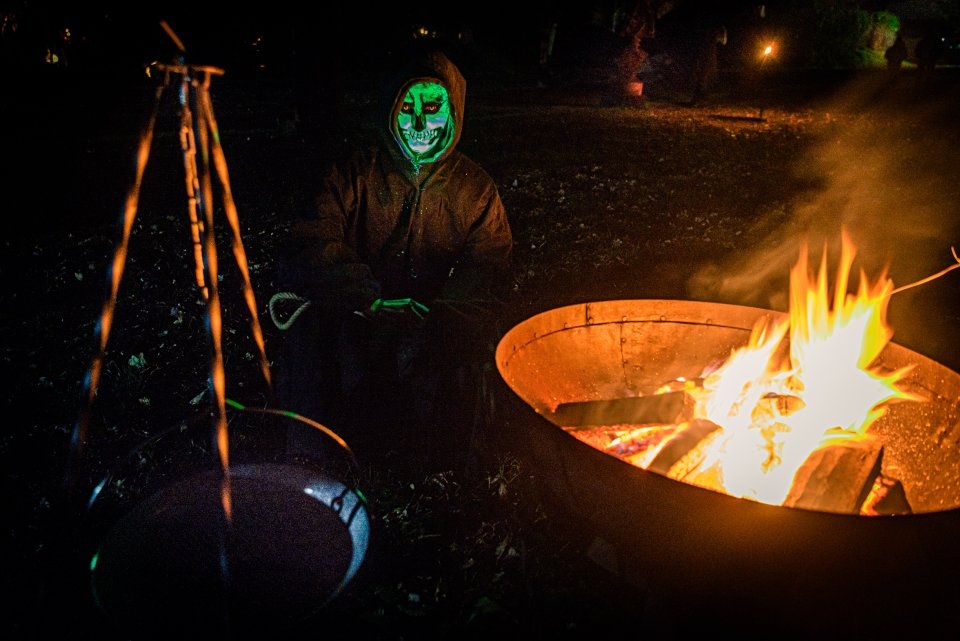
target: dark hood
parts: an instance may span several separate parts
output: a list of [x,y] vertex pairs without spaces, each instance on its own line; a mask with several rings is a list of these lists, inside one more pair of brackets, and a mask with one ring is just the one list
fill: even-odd
[[422,51],[409,58],[407,62],[388,77],[384,86],[384,95],[387,104],[386,125],[394,151],[412,161],[406,153],[397,131],[397,117],[407,91],[410,86],[418,82],[432,81],[441,83],[447,90],[451,103],[450,127],[452,140],[442,154],[435,159],[433,163],[440,162],[451,154],[456,147],[461,136],[465,105],[466,81],[457,66],[441,51]]

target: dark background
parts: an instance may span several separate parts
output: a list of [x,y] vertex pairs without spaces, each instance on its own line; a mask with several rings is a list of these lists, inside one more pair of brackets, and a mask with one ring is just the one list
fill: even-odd
[[[689,8],[730,6],[730,44],[721,50],[721,79],[705,103],[691,108],[686,73],[669,71],[684,55],[685,31],[679,8],[659,21],[642,101],[614,104],[605,78],[616,42],[609,29],[611,7],[602,2],[600,24],[590,22],[595,5],[521,13],[501,4],[463,8],[436,30],[468,76],[468,112],[462,148],[490,171],[500,188],[515,230],[517,261],[504,329],[542,310],[591,299],[674,298],[781,307],[784,281],[801,239],[835,239],[841,223],[850,224],[870,275],[886,264],[898,286],[948,267],[957,236],[957,70],[945,61],[929,79],[910,68],[894,83],[879,69],[820,68],[801,63],[800,46],[761,77],[745,62],[742,26],[750,23],[752,3],[683,3]],[[75,553],[86,534],[65,508],[62,481],[110,259],[138,138],[158,80],[143,73],[150,61],[171,61],[179,54],[157,21],[164,18],[187,45],[190,62],[224,67],[212,90],[271,354],[279,337],[262,308],[275,289],[274,270],[290,220],[307,209],[315,173],[330,152],[367,134],[372,94],[382,64],[408,45],[414,21],[406,9],[350,4],[316,15],[281,3],[267,12],[195,6],[145,11],[107,3],[87,5],[80,15],[55,2],[29,6],[33,37],[21,31],[15,46],[4,31],[4,210],[10,229],[3,242],[5,410],[11,421],[3,436],[6,574],[3,619],[12,638],[109,638],[113,636],[92,613]],[[598,532],[549,502],[515,434],[496,424],[484,464],[473,472],[404,480],[372,470],[362,483],[377,519],[377,540],[359,580],[338,604],[347,635],[374,638],[618,638],[642,629],[648,596],[587,554]],[[203,308],[191,288],[174,91],[161,106],[102,391],[105,467],[150,432],[174,425],[197,410],[189,402],[204,391],[207,366]],[[897,342],[958,370],[956,272],[894,297],[891,311]],[[231,392],[255,402],[258,379],[242,306],[234,300],[228,318]],[[67,65],[39,63],[33,54],[64,16],[77,19]],[[540,32],[552,10],[561,20],[555,57],[546,70],[538,64]],[[737,627],[730,622],[698,621],[695,607],[658,632]],[[769,4],[768,23],[782,25],[780,10],[805,3]],[[306,635],[334,630],[321,616]],[[224,292],[235,292],[236,273],[226,271]],[[133,366],[129,357],[143,354],[146,367]]]

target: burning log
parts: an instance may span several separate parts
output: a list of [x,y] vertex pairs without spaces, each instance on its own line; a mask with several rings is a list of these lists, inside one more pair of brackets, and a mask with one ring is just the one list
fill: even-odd
[[875,481],[881,474],[883,446],[875,439],[837,441],[814,450],[796,472],[789,492],[783,503],[784,506],[838,513],[859,514],[873,487]]
[[639,426],[625,425],[594,429],[576,428],[572,429],[578,438],[593,445],[598,448],[624,458],[641,467],[645,467],[646,463],[642,464],[630,458],[634,455],[639,455],[645,458],[650,450],[655,448],[679,429],[677,426],[645,425]]
[[650,463],[647,469],[664,475],[677,480],[682,479],[699,465],[704,457],[704,450],[715,437],[722,431],[720,426],[708,420],[702,419],[696,419],[688,424],[667,440]]
[[908,501],[902,483],[898,480],[881,475],[876,478],[866,499],[861,507],[860,513],[867,516],[896,515],[912,514],[912,509]]
[[[553,421],[592,446],[612,454],[631,464],[678,481],[682,481],[720,492],[726,492],[719,468],[700,469],[713,443],[723,432],[722,426],[707,419],[693,417],[697,404],[688,387],[645,396],[604,400],[561,403],[552,414]],[[871,515],[910,514],[911,510],[900,482],[882,475],[883,446],[873,437],[852,439],[837,438],[813,451],[795,473],[784,506],[827,512]],[[794,413],[805,405],[799,397],[779,394],[763,397],[754,409],[752,418],[765,422]]]
[[675,425],[691,419],[695,408],[695,401],[690,394],[680,391],[673,391],[660,394],[606,400],[584,401],[561,403],[553,413],[551,419],[555,424],[568,428],[584,428],[622,424],[637,425]]

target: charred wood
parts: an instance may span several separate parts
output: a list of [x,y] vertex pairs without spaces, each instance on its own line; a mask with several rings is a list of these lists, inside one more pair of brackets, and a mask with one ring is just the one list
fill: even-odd
[[902,484],[899,480],[880,475],[875,480],[868,495],[861,508],[860,513],[867,516],[904,515],[912,513],[912,509],[908,501]]
[[705,455],[704,451],[707,445],[722,431],[720,426],[708,420],[702,419],[696,419],[678,431],[664,443],[646,469],[665,475],[674,479],[681,480],[701,463]]
[[796,472],[789,492],[783,503],[784,506],[838,513],[859,514],[874,484],[875,479],[881,474],[883,447],[875,438],[834,442],[814,450]]
[[550,417],[555,424],[568,428],[575,428],[624,424],[639,425],[675,425],[691,419],[695,406],[695,401],[690,394],[679,390],[665,393],[618,399],[570,402],[560,404]]

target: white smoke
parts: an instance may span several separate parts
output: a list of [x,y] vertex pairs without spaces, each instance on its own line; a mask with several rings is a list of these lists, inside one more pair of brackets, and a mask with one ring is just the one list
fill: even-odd
[[[832,100],[815,108],[831,119],[822,136],[789,171],[789,177],[817,186],[790,204],[786,223],[773,224],[752,247],[723,263],[708,265],[692,277],[689,287],[699,297],[781,309],[787,295],[777,290],[798,258],[801,245],[805,242],[817,260],[825,243],[833,257],[840,249],[840,228],[846,228],[858,251],[856,267],[873,279],[886,269],[898,288],[939,271],[952,262],[950,247],[960,247],[960,133],[957,96],[915,77],[901,78],[893,85],[881,74],[872,74],[840,91]],[[756,228],[761,229],[766,221],[758,221]]]

